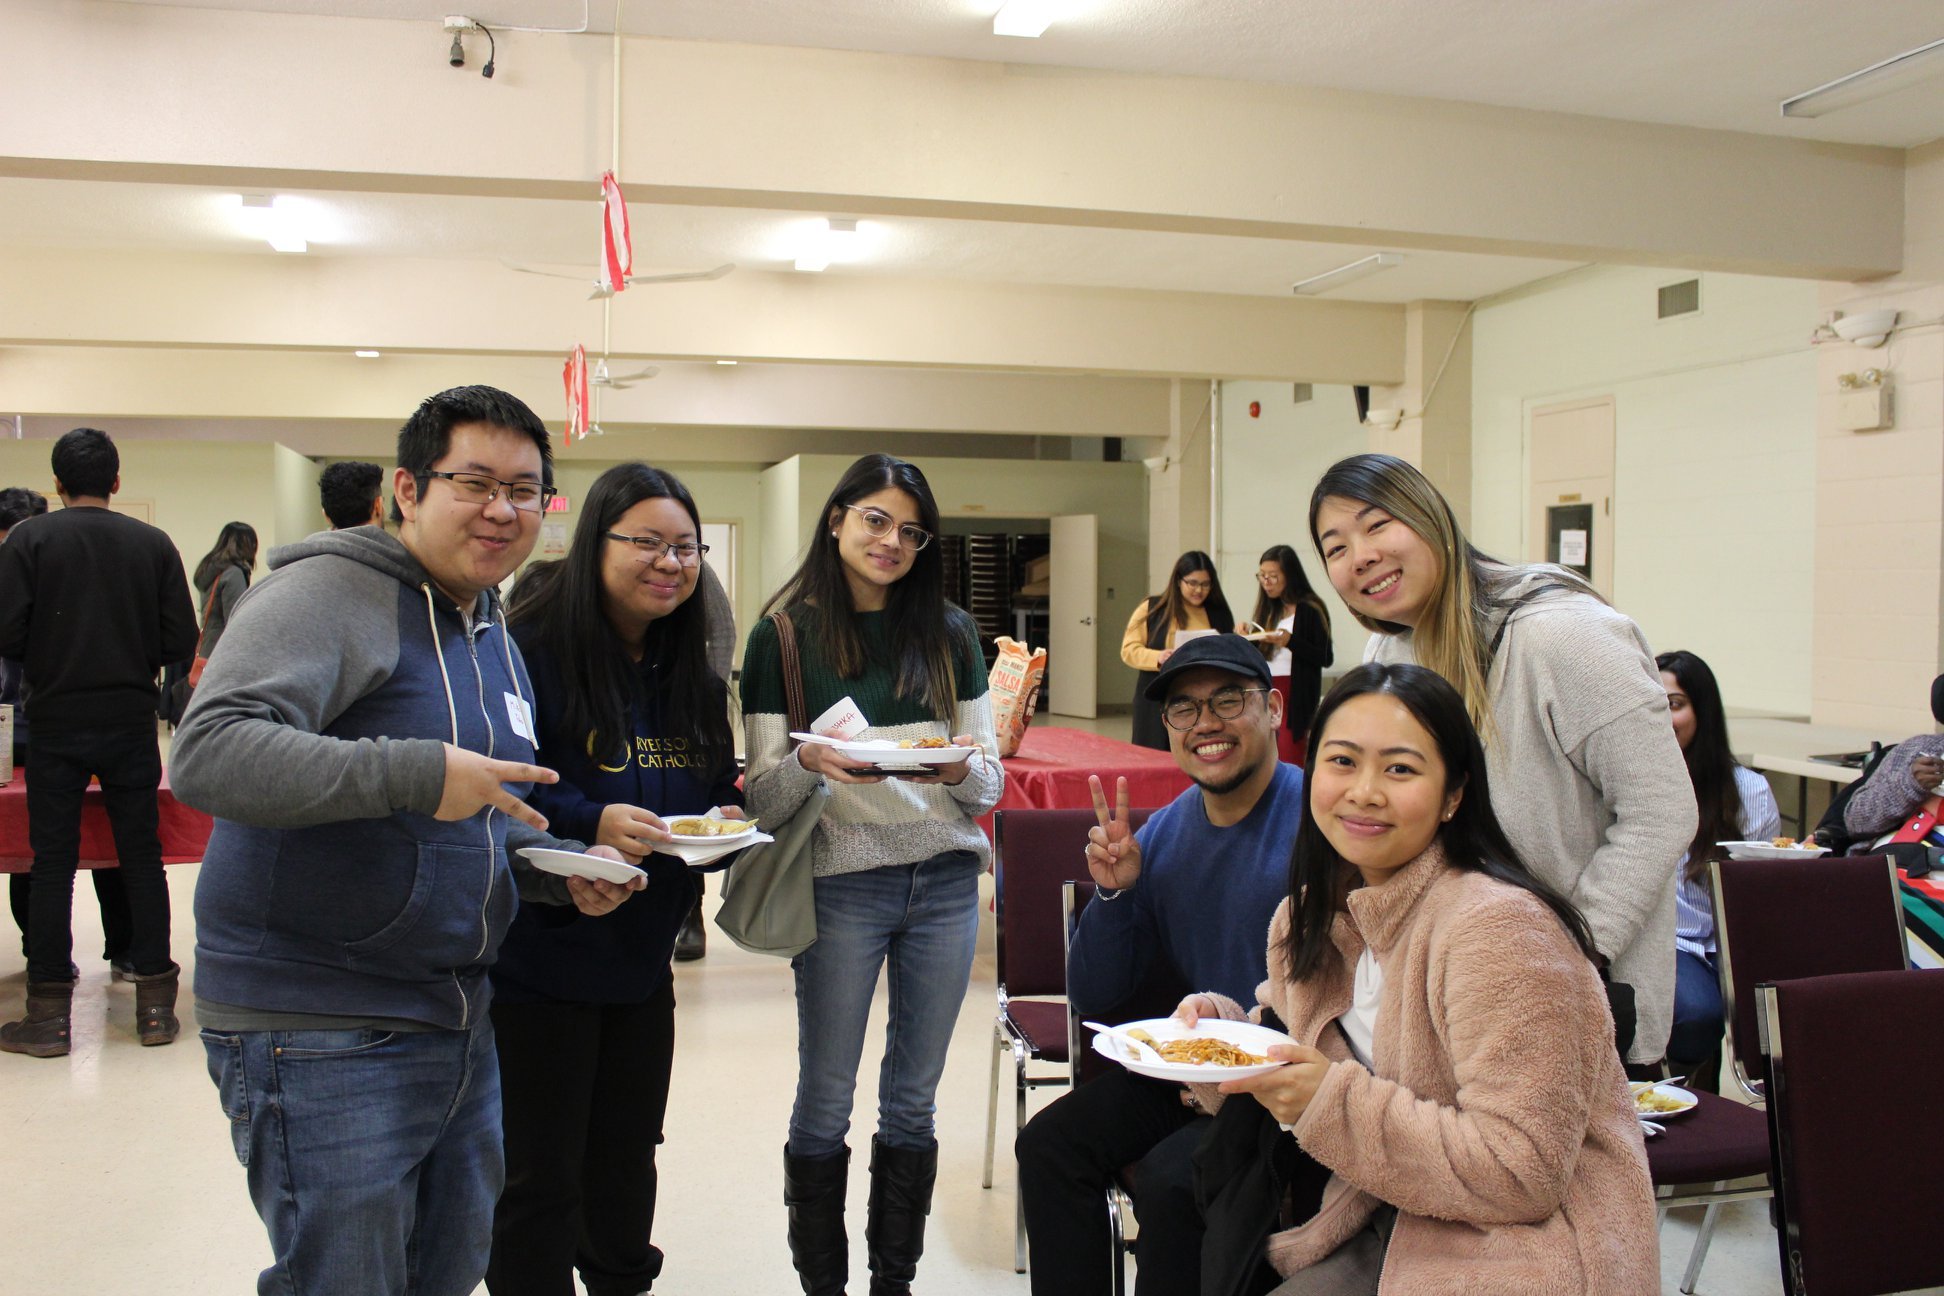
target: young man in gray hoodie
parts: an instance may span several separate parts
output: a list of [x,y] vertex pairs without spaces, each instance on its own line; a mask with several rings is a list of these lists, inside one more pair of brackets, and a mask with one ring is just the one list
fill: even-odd
[[259,1278],[260,1292],[468,1296],[486,1270],[493,1210],[504,1174],[487,972],[519,898],[608,913],[631,888],[537,873],[513,852],[532,845],[583,850],[545,834],[546,821],[520,799],[528,787],[557,777],[536,763],[531,685],[501,618],[495,587],[531,552],[552,486],[547,430],[521,401],[489,387],[464,387],[429,397],[401,430],[393,487],[397,538],[369,529],[321,534],[270,554],[271,573],[239,603],[175,739],[170,771],[176,796],[218,819],[197,884],[196,1008],[219,1096],[276,1260]]

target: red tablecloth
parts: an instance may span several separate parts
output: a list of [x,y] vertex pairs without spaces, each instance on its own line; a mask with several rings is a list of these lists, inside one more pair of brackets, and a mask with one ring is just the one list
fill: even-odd
[[[1007,781],[997,809],[1050,808],[1086,808],[1092,805],[1088,776],[1098,774],[1112,799],[1116,777],[1127,778],[1130,808],[1157,808],[1166,805],[1191,784],[1170,753],[1154,750],[1082,730],[1036,724],[1027,731],[1017,755],[1003,761]],[[980,821],[990,838],[992,826],[990,815]]]
[[[165,773],[158,794],[159,835],[165,865],[201,861],[213,826],[210,817],[175,800]],[[32,867],[33,853],[29,840],[25,769],[16,771],[12,783],[0,788],[0,872],[26,872]],[[79,856],[80,867],[114,867],[119,861],[100,786],[92,784],[84,793]]]

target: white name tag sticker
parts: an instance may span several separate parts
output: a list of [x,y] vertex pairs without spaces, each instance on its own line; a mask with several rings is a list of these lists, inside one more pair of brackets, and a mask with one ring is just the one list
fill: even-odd
[[537,750],[539,743],[530,705],[526,700],[513,693],[504,693],[504,697],[511,726],[515,733],[527,739]]

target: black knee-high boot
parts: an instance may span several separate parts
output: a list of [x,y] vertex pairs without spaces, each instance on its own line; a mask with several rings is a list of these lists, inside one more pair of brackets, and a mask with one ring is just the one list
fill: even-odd
[[791,1154],[785,1149],[785,1202],[788,1209],[788,1242],[794,1266],[806,1296],[844,1296],[848,1273],[848,1243],[844,1215],[850,1148],[824,1158],[802,1158]]
[[867,1233],[872,1296],[907,1296],[923,1250],[926,1219],[930,1209],[937,1169],[937,1143],[920,1150],[895,1148],[873,1139]]

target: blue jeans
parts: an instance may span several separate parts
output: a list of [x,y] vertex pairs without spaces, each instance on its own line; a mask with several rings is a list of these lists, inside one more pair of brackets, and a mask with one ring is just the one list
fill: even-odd
[[498,1066],[489,1018],[466,1031],[391,1032],[377,1029],[232,1033],[202,1031],[209,1064],[253,1200],[273,1244],[274,1264],[258,1276],[259,1296],[470,1296],[486,1272],[493,1214],[504,1179]]
[[845,1145],[873,995],[881,968],[888,966],[889,1005],[886,1048],[880,1069],[878,1139],[891,1147],[922,1150],[934,1144],[935,1096],[958,1013],[968,986],[978,927],[978,880],[983,867],[973,853],[955,850],[912,865],[890,866],[815,879],[818,939],[793,961],[799,1019],[799,1082],[789,1130],[788,1151],[798,1157],[821,1158],[838,1153]]
[[1677,977],[1673,1025],[1667,1048],[1669,1060],[1681,1064],[1681,1069],[1689,1069],[1710,1057],[1723,1035],[1724,1004],[1714,957],[1702,957],[1685,950],[1677,950]]

